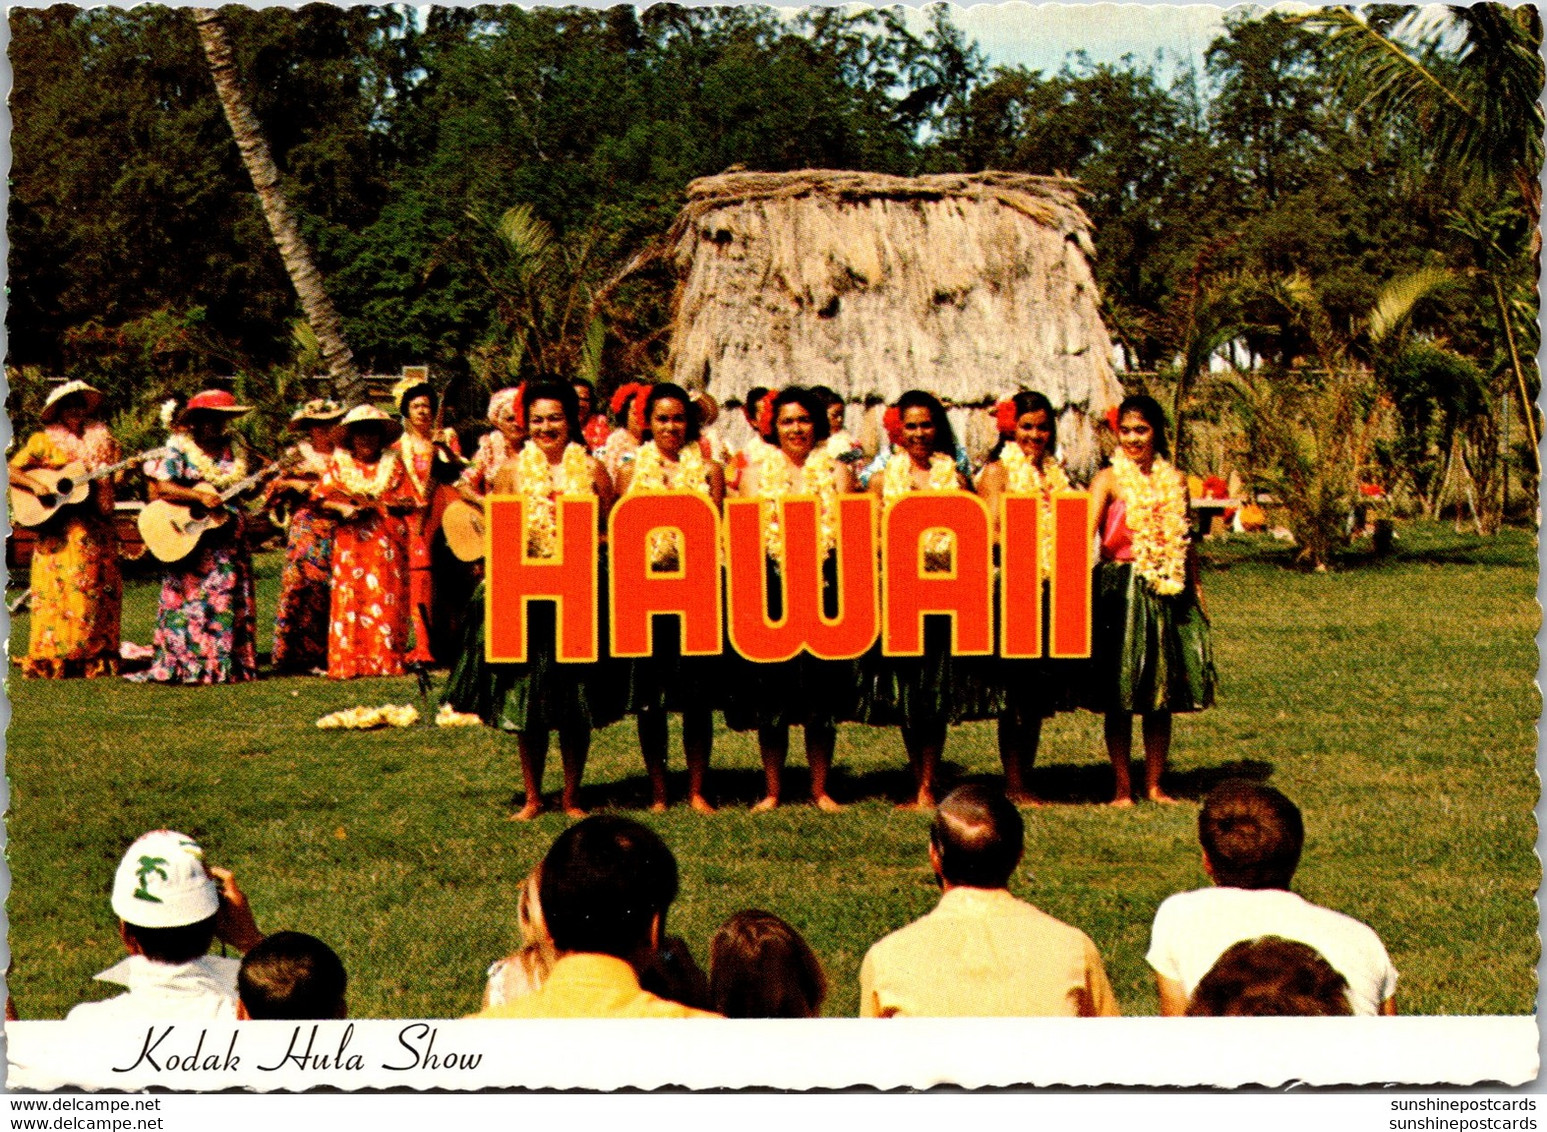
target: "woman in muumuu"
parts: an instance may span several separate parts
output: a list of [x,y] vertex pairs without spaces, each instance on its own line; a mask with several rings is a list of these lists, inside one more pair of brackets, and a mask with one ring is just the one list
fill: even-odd
[[[604,726],[618,717],[616,689],[608,689],[609,664],[560,663],[557,658],[557,623],[553,603],[542,601],[527,604],[527,661],[517,664],[489,664],[484,657],[484,586],[478,586],[470,604],[462,652],[448,680],[444,701],[458,712],[478,714],[486,724],[516,732],[526,800],[512,820],[530,820],[544,808],[541,789],[551,731],[557,731],[564,776],[562,807],[569,816],[585,816],[578,799],[593,726]],[[505,462],[494,476],[493,495],[519,495],[524,501],[527,553],[534,558],[552,558],[557,551],[557,498],[564,495],[596,497],[599,522],[604,523],[612,502],[612,485],[603,468],[570,438],[578,435],[578,403],[569,383],[545,381],[528,386],[523,406],[528,440],[515,458]],[[605,626],[598,633],[605,640]]]
[[[79,506],[66,507],[37,529],[30,569],[31,605],[28,655],[21,664],[28,678],[99,677],[118,673],[122,586],[114,514],[114,479],[107,475],[93,482],[89,497]],[[90,473],[119,461],[119,448],[105,425],[96,418],[104,395],[83,381],[69,381],[50,391],[39,417],[42,427],[9,460],[13,486],[29,491],[29,470],[60,470],[77,461]],[[47,485],[37,484],[39,494]]]
[[1118,415],[1118,449],[1091,483],[1094,535],[1099,537],[1100,561],[1095,571],[1092,661],[1084,706],[1104,713],[1106,746],[1115,774],[1114,806],[1132,805],[1131,769],[1132,715],[1140,715],[1145,751],[1145,796],[1153,802],[1174,802],[1160,786],[1171,741],[1173,713],[1203,710],[1214,703],[1215,675],[1207,620],[1201,604],[1196,559],[1191,547],[1188,486],[1184,475],[1169,462],[1163,413],[1157,402],[1146,396],[1132,396],[1120,403]]
[[[953,656],[950,618],[932,614],[925,619],[923,656],[886,657],[877,644],[863,662],[858,720],[871,725],[898,725],[914,782],[914,796],[902,808],[926,810],[936,807],[936,778],[950,722],[991,716],[996,705],[984,702],[987,688],[967,686],[968,668]],[[955,465],[955,437],[942,403],[931,394],[916,390],[905,393],[896,403],[899,437],[898,449],[871,479],[868,490],[881,499],[883,530],[886,512],[912,492],[945,493],[972,490]],[[925,539],[924,568],[931,573],[951,570],[951,536],[936,531]]]
[[[713,717],[723,660],[718,656],[683,656],[679,619],[668,616],[655,617],[653,655],[629,661],[627,710],[635,715],[639,742],[651,784],[652,810],[664,812],[669,804],[666,773],[668,712],[681,712],[690,806],[702,814],[715,812],[704,792],[713,739]],[[620,468],[617,486],[619,496],[653,492],[690,492],[706,498],[719,510],[725,493],[723,467],[705,456],[700,445],[697,406],[684,390],[672,383],[654,385],[644,403],[645,440],[632,461]],[[651,569],[674,570],[679,567],[679,546],[676,532],[657,532],[650,546]]]
[[1052,563],[1053,495],[1073,487],[1056,456],[1056,419],[1049,399],[1040,392],[1024,391],[999,406],[1001,440],[978,478],[978,488],[996,525],[1000,522],[1000,501],[1005,494],[1033,496],[1038,500],[1040,541],[1038,569],[1042,607],[1043,657],[1038,659],[997,659],[995,672],[1002,702],[998,722],[998,742],[1008,798],[1020,805],[1041,805],[1031,786],[1031,771],[1035,762],[1044,718],[1072,707],[1074,661],[1051,659],[1049,651],[1050,620],[1049,589]]
[[265,494],[266,506],[287,503],[286,555],[276,613],[272,660],[275,672],[325,674],[331,597],[332,550],[336,520],[324,511],[316,494],[331,461],[343,408],[329,400],[314,398],[291,415],[289,429],[307,434],[290,449],[291,461],[284,476],[271,482]]
[[397,453],[390,448],[401,427],[380,409],[365,404],[349,411],[343,419],[344,443],[333,455],[319,490],[323,508],[337,520],[332,561],[330,619],[327,672],[332,679],[403,675],[409,634],[409,556],[406,517],[416,510],[417,502]]
[[[727,699],[727,724],[738,731],[756,728],[765,778],[765,795],[752,809],[763,812],[779,806],[791,725],[803,726],[813,805],[831,813],[841,808],[828,792],[827,783],[835,746],[837,721],[851,711],[856,673],[852,662],[820,660],[804,650],[791,660],[772,663],[745,663],[737,667],[737,687]],[[779,392],[772,400],[772,431],[761,445],[748,449],[749,462],[738,488],[738,496],[771,504],[796,493],[817,496],[819,516],[819,554],[823,557],[824,603],[828,616],[836,616],[836,533],[838,496],[854,490],[850,468],[827,454],[822,445],[828,437],[826,406],[805,388],[793,387]],[[780,565],[784,551],[782,530],[769,507],[763,509],[769,616],[778,619],[783,611]]]
[[227,433],[227,422],[250,411],[250,406],[238,405],[229,391],[208,389],[189,398],[176,420],[166,455],[147,462],[144,469],[152,499],[225,512],[225,523],[207,532],[191,555],[168,566],[162,588],[154,637],[155,655],[151,668],[126,678],[136,682],[200,684],[245,682],[256,678],[256,616],[255,585],[244,514],[231,501],[221,504],[220,495],[249,477],[247,460],[232,444]]

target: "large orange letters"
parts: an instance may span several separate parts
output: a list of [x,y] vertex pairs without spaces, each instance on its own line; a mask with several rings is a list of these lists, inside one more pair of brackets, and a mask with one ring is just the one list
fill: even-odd
[[[958,655],[988,655],[994,650],[991,587],[990,523],[987,508],[979,498],[966,492],[909,494],[892,505],[887,514],[883,550],[884,622],[883,650],[886,655],[917,656],[923,653],[925,614],[940,613],[952,616],[952,652]],[[932,530],[949,530],[953,540],[952,569],[947,572],[924,572],[924,540]]]
[[[631,494],[620,501],[610,516],[610,645],[614,657],[643,657],[653,652],[653,615],[668,614],[678,616],[684,655],[715,655],[722,651],[719,518],[710,499],[690,492]],[[651,570],[651,534],[661,529],[678,531],[678,568],[663,573]]]
[[527,661],[527,604],[535,600],[552,600],[558,607],[557,659],[562,662],[595,662],[598,658],[598,628],[596,604],[598,554],[597,499],[588,497],[561,497],[556,504],[558,551],[552,559],[528,557],[523,519],[524,500],[518,496],[490,496],[486,501],[488,521],[485,646],[487,660],[493,664]]
[[1043,656],[1042,598],[1039,577],[1040,542],[1052,538],[1050,601],[1052,626],[1049,655],[1054,658],[1076,658],[1089,656],[1091,628],[1090,603],[1089,494],[1068,492],[1053,496],[1054,531],[1041,531],[1037,497],[1028,495],[1005,495],[1001,501],[1002,558],[1001,565],[1000,655],[1007,658],[1037,658]]

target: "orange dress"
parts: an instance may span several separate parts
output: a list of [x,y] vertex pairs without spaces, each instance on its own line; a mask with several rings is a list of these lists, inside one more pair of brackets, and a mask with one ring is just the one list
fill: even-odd
[[[350,521],[338,520],[332,555],[332,583],[327,655],[328,676],[333,679],[402,675],[409,632],[409,565],[407,525],[403,517],[371,507]],[[333,454],[318,493],[325,499],[356,502],[366,497],[385,506],[415,500],[399,459],[389,450],[374,464],[354,464],[343,451]],[[362,491],[362,482],[371,489]]]
[[[448,595],[439,594],[437,590],[459,588],[446,585],[451,579],[438,579],[435,558],[435,542],[445,508],[457,496],[449,486],[437,482],[433,477],[435,445],[406,431],[393,447],[405,469],[411,490],[420,507],[407,523],[410,571],[409,615],[413,633],[413,644],[407,660],[427,664],[434,662],[435,630],[444,628],[443,623],[449,619]],[[460,445],[454,441],[448,446],[455,456],[461,457]],[[465,602],[465,592],[455,596]]]

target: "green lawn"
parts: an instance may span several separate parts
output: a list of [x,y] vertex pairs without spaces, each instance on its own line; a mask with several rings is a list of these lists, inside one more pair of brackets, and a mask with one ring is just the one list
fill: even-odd
[[[307,929],[334,944],[351,972],[351,1010],[360,1017],[460,1015],[476,1008],[486,965],[514,945],[516,886],[566,820],[552,815],[525,826],[505,821],[518,776],[512,742],[483,729],[349,733],[316,731],[315,718],[344,706],[416,700],[412,680],[268,679],[241,687],[169,689],[112,681],[49,683],[12,679],[9,734],[12,991],[23,1018],[51,1018],[110,989],[90,977],[121,954],[107,898],[116,858],[140,831],[168,825],[198,836],[214,861],[234,867],[266,930]],[[1318,576],[1289,571],[1274,544],[1242,538],[1206,546],[1206,589],[1222,683],[1218,708],[1177,721],[1171,790],[1192,800],[1233,772],[1268,779],[1301,803],[1309,832],[1296,889],[1373,925],[1401,971],[1400,1007],[1418,1013],[1530,1013],[1536,992],[1538,862],[1535,857],[1536,555],[1532,533],[1514,529],[1484,541],[1435,526],[1402,525],[1395,557]],[[759,818],[744,812],[760,781],[751,736],[721,734],[711,788],[726,808],[711,820],[678,807],[662,818],[638,812],[648,794],[629,721],[597,734],[587,775],[589,804],[632,809],[676,850],[683,886],[672,924],[702,956],[715,926],[736,909],[759,905],[783,915],[807,935],[830,974],[829,1014],[855,1013],[859,961],[873,940],[928,910],[937,896],[926,858],[927,817],[893,812],[906,778],[896,733],[847,726],[841,734],[835,794],[857,803],[833,817],[797,805]],[[1121,811],[1067,803],[1028,814],[1028,853],[1013,890],[1094,937],[1126,1014],[1154,1013],[1157,1000],[1143,956],[1155,906],[1170,893],[1203,885],[1191,805]],[[1097,717],[1073,713],[1047,727],[1036,786],[1051,797],[1088,802],[1109,784]],[[997,770],[991,724],[956,729],[945,754],[953,775]],[[156,586],[137,581],[126,594],[125,635],[149,641]],[[271,555],[260,563],[260,609],[272,612],[279,564]],[[26,651],[26,617],[13,621],[13,654]],[[797,753],[792,794],[805,788]]]

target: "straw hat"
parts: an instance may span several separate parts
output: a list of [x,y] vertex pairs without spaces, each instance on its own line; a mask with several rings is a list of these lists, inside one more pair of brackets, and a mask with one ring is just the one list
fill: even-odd
[[71,380],[56,387],[48,394],[40,414],[41,421],[46,424],[52,423],[60,411],[61,403],[68,397],[79,395],[84,400],[88,415],[94,414],[104,401],[104,395],[98,390],[81,380]]
[[288,428],[299,430],[311,424],[325,424],[337,422],[346,412],[342,407],[330,399],[314,398],[306,402],[290,416]]
[[251,411],[251,406],[239,405],[229,390],[209,389],[196,394],[187,401],[178,415],[178,423],[186,423],[193,414],[200,412],[212,413],[235,418]]
[[397,440],[403,430],[401,425],[384,411],[372,405],[358,405],[346,413],[342,422],[346,430],[359,428],[374,427],[383,434],[384,442],[389,444]]

